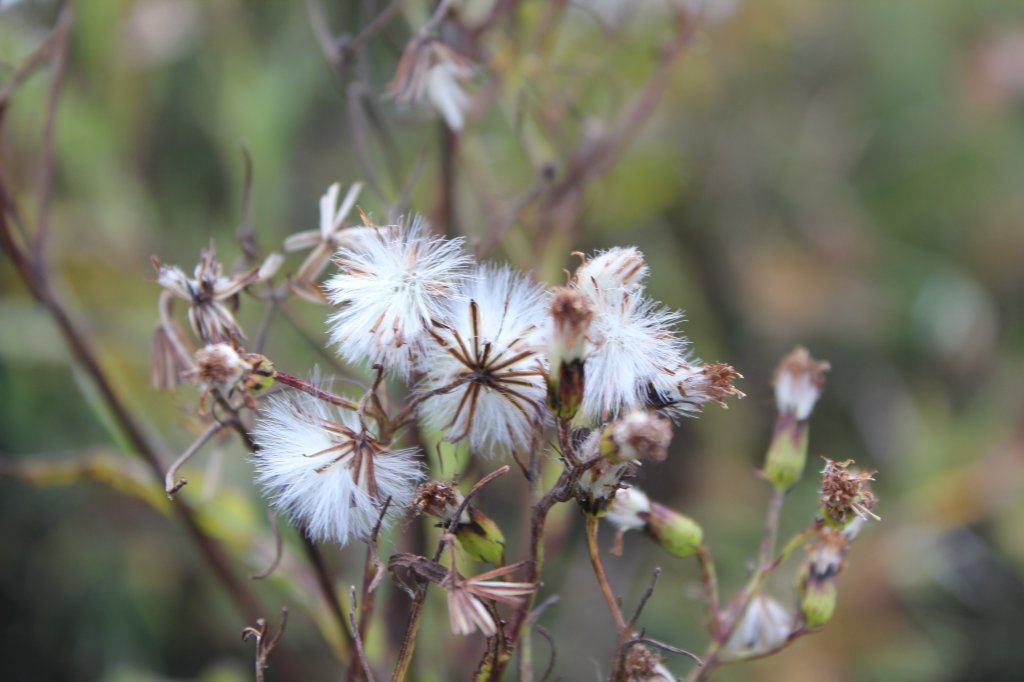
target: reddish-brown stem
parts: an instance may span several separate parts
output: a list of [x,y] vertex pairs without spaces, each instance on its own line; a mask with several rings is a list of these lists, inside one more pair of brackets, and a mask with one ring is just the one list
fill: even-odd
[[319,399],[345,409],[354,410],[358,409],[358,404],[345,398],[319,388],[307,381],[286,373],[276,371],[274,377],[276,381],[295,389],[306,393]]
[[586,534],[589,557],[599,586],[610,611],[615,625],[617,635],[621,637],[626,627],[626,623],[622,613],[621,606],[610,585],[600,557],[600,549],[598,543],[598,529],[599,521],[597,517],[587,514],[586,521]]

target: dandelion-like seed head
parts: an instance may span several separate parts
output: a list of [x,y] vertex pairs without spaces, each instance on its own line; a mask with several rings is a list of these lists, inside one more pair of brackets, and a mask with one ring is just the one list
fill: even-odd
[[534,429],[542,417],[542,408],[547,392],[538,336],[538,327],[544,321],[545,308],[542,290],[521,275],[506,267],[480,266],[468,281],[460,302],[447,323],[436,323],[431,333],[433,341],[422,363],[425,378],[423,390],[432,395],[421,403],[420,411],[430,426],[448,431],[447,440],[456,441],[468,438],[472,450],[488,453],[527,447],[534,435]]
[[639,290],[649,271],[643,255],[636,247],[614,247],[586,259],[575,272],[574,281],[577,287],[591,297],[598,296],[600,292],[614,290]]
[[742,376],[732,366],[722,363],[712,363],[704,365],[683,362],[676,366],[671,372],[659,373],[649,388],[648,398],[650,406],[658,409],[674,417],[681,416],[691,416],[699,412],[704,404],[711,402],[727,407],[726,399],[731,397],[742,398],[746,395],[734,386],[734,381]]
[[380,519],[383,506],[388,500],[388,517],[392,517],[407,507],[422,476],[421,465],[415,461],[415,449],[392,451],[365,427],[354,412],[330,408],[323,402],[305,394],[285,397],[270,397],[256,424],[252,437],[259,448],[254,458],[258,482],[275,505],[286,512],[314,539],[332,540],[344,546],[353,538],[366,539]]
[[406,224],[378,228],[366,233],[338,252],[336,261],[341,271],[325,283],[328,299],[340,309],[329,318],[331,341],[337,345],[341,356],[351,362],[368,361],[382,364],[406,379],[423,349],[432,320],[446,319],[472,259],[462,252],[462,239],[450,240],[427,237],[422,219],[417,216]]
[[591,348],[586,359],[586,384],[582,409],[588,420],[601,421],[621,410],[643,405],[649,393],[649,386],[684,361],[685,341],[671,329],[682,318],[679,314],[668,310],[638,293],[625,290],[600,291],[595,301],[596,312],[590,331]]
[[822,471],[822,484],[820,492],[820,501],[826,520],[840,527],[845,526],[857,517],[880,520],[871,510],[875,503],[875,497],[870,487],[874,473],[850,471],[850,466],[854,463],[852,459],[840,462],[825,458],[825,465]]

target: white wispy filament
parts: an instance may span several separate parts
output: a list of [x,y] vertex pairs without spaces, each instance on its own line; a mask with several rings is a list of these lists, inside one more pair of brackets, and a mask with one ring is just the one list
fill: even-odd
[[340,309],[329,318],[331,341],[338,346],[339,355],[351,362],[368,361],[381,364],[406,379],[423,347],[431,320],[446,318],[454,297],[472,260],[464,254],[461,239],[447,240],[425,236],[422,218],[416,216],[407,227],[397,225],[378,228],[360,237],[354,244],[339,251],[336,260],[341,270],[324,284],[329,300]]
[[509,268],[482,266],[469,280],[450,322],[438,324],[432,332],[434,342],[424,359],[425,390],[440,393],[424,401],[420,412],[432,427],[448,431],[447,440],[458,441],[468,437],[471,448],[481,453],[502,452],[528,445],[540,416],[547,390],[538,342],[538,329],[546,319],[546,307],[542,289]]
[[586,379],[582,410],[587,418],[598,421],[626,408],[643,405],[651,385],[662,374],[669,372],[683,361],[684,339],[673,332],[672,327],[681,319],[681,315],[643,297],[641,293],[622,289],[598,290],[593,297],[596,311],[590,329],[591,348],[586,361]]
[[362,429],[355,413],[334,408],[311,396],[300,394],[286,397],[272,396],[261,412],[252,435],[259,449],[254,458],[257,482],[276,506],[285,512],[314,539],[331,540],[345,546],[353,538],[367,539],[378,520],[384,503],[390,498],[387,517],[392,517],[408,505],[423,474],[413,449],[390,451],[370,433]]

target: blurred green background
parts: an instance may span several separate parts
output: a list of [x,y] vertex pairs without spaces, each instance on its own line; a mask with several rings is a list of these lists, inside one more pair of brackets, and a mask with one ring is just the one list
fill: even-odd
[[[758,542],[767,489],[755,476],[773,421],[769,381],[776,360],[798,343],[833,365],[811,427],[811,451],[876,469],[880,516],[853,546],[833,623],[772,659],[722,670],[721,680],[1018,680],[1024,667],[1024,54],[1024,3],[992,0],[720,1],[675,71],[649,123],[620,159],[582,192],[565,216],[525,210],[495,253],[549,281],[560,282],[570,251],[635,243],[649,256],[651,295],[687,312],[686,331],[699,358],[732,363],[743,375],[747,399],[680,424],[669,461],[640,473],[648,493],[702,521],[727,592],[741,585]],[[149,256],[189,268],[211,238],[226,264],[236,260],[245,147],[253,159],[252,222],[265,249],[318,222],[317,199],[331,182],[369,181],[359,203],[372,215],[385,216],[408,185],[411,205],[478,245],[547,167],[558,173],[587,136],[606,125],[647,80],[670,31],[662,2],[580,1],[570,4],[548,43],[536,42],[546,3],[527,2],[483,39],[473,58],[493,68],[480,74],[473,91],[488,101],[455,146],[430,111],[401,109],[383,95],[404,45],[430,9],[414,0],[370,42],[351,69],[331,69],[317,46],[304,3],[174,0],[113,0],[78,4],[56,136],[52,263],[57,284],[91,333],[117,386],[172,456],[187,446],[197,428],[193,387],[171,396],[148,389],[149,353],[158,295]],[[90,385],[72,364],[58,331],[22,287],[5,257],[0,262],[0,654],[4,680],[251,680],[252,645],[238,640],[245,621],[232,607],[173,518],[160,488],[123,449]],[[246,573],[266,565],[273,541],[243,448],[227,438],[189,464],[186,496]],[[612,642],[574,509],[564,510],[570,532],[546,575],[543,595],[561,594],[542,620],[559,645],[555,673],[567,680],[594,680]],[[608,560],[611,581],[633,605],[656,564],[665,572],[643,620],[651,636],[697,651],[705,644],[695,565],[628,535],[624,558]],[[315,679],[337,678],[339,668],[307,607],[314,601],[294,534],[286,530],[286,565],[257,587],[271,621],[282,604],[293,610],[286,641]],[[0,169],[22,213],[31,218],[49,78],[39,74],[15,93],[0,140]],[[4,83],[54,23],[57,3],[26,1],[0,4],[0,76]],[[422,668],[450,680],[478,655],[481,639],[448,637],[442,601],[433,599],[420,651]],[[288,324],[270,335],[267,355],[296,375],[322,361]],[[482,505],[521,543],[521,485],[509,476]],[[356,33],[386,2],[328,2],[328,17],[336,32]],[[812,476],[788,500],[782,532],[796,532],[815,512]],[[325,549],[343,586],[359,581],[362,551]],[[323,341],[323,309],[297,301],[294,314]],[[487,14],[489,1],[454,3],[467,25]],[[251,329],[260,308],[244,301],[239,320]],[[774,590],[787,603],[789,570]],[[535,636],[535,657],[543,662],[548,646]],[[669,666],[682,677],[690,664],[677,658]],[[403,608],[389,586],[383,603]],[[374,631],[371,655],[386,636]],[[393,533],[387,549],[408,543]],[[70,463],[90,461],[89,476]]]

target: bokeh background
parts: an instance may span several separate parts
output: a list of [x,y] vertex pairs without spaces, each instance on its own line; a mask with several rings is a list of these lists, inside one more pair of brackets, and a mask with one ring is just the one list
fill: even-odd
[[[640,473],[648,493],[702,521],[727,593],[742,584],[758,541],[768,490],[753,474],[768,441],[773,416],[769,383],[776,360],[798,343],[833,365],[812,425],[810,451],[876,469],[880,516],[854,545],[833,623],[774,658],[723,670],[721,680],[1017,680],[1024,668],[1024,72],[1024,4],[1002,0],[861,0],[850,2],[712,0],[706,21],[667,83],[648,123],[621,156],[553,215],[534,204],[518,215],[494,255],[558,283],[572,251],[635,243],[649,258],[651,295],[687,312],[686,331],[699,358],[736,365],[748,398],[679,425],[669,461]],[[541,38],[548,3],[526,2],[469,48],[455,20],[441,32],[485,65],[472,88],[481,105],[457,143],[428,109],[402,109],[384,95],[403,46],[431,9],[412,0],[343,69],[330,66],[320,52],[305,4],[182,0],[78,2],[56,132],[52,264],[56,283],[90,333],[113,380],[171,459],[198,430],[194,388],[167,395],[149,389],[149,353],[158,293],[149,258],[190,267],[211,238],[225,263],[235,262],[244,181],[243,146],[254,162],[251,222],[265,248],[318,223],[317,198],[331,182],[368,181],[359,203],[374,216],[387,216],[407,189],[409,206],[478,246],[546,173],[557,173],[646,83],[672,30],[660,1],[575,0]],[[133,458],[48,317],[28,296],[6,258],[0,261],[0,675],[9,680],[251,680],[252,645],[238,640],[244,622],[189,544],[162,491]],[[189,464],[186,496],[244,573],[265,567],[274,541],[242,447],[226,437]],[[613,638],[586,557],[578,513],[563,510],[564,549],[553,555],[543,594],[561,594],[541,621],[559,643],[555,674],[566,680],[595,680]],[[665,572],[643,621],[650,635],[696,651],[704,646],[696,567],[630,535],[623,558],[608,561],[613,584],[633,605],[655,565]],[[254,584],[272,621],[285,603],[293,612],[285,640],[316,680],[338,677],[328,619],[312,594],[294,532],[285,530],[285,563],[272,578]],[[49,79],[45,72],[22,85],[5,114],[0,169],[24,215],[31,217]],[[4,82],[54,24],[57,2],[0,2],[0,76]],[[423,679],[461,679],[482,641],[449,637],[442,603],[432,598],[420,650]],[[296,375],[325,361],[289,322],[271,332],[267,354]],[[482,505],[521,544],[522,487],[509,476]],[[332,30],[355,35],[387,2],[327,2]],[[810,475],[787,501],[782,532],[798,531],[814,514],[815,481]],[[341,586],[359,581],[362,551],[324,549]],[[322,308],[296,301],[292,315],[316,342],[325,342]],[[488,14],[490,1],[454,2],[465,26]],[[792,566],[771,587],[782,601],[791,600]],[[240,320],[255,326],[261,308],[243,301]],[[371,654],[381,651],[389,635],[379,626],[371,635]],[[406,603],[387,587],[383,614]],[[534,637],[538,661],[548,655],[544,639]],[[679,658],[668,663],[682,677],[690,665]]]

